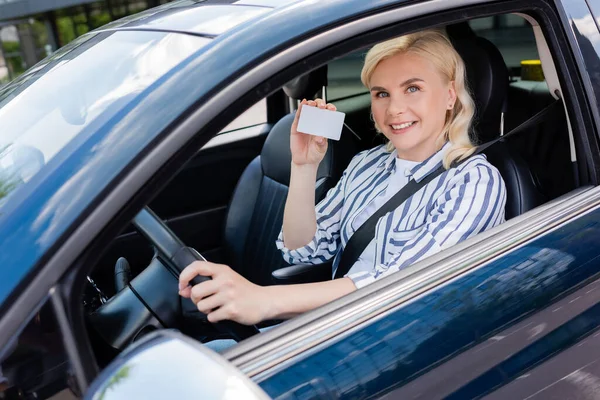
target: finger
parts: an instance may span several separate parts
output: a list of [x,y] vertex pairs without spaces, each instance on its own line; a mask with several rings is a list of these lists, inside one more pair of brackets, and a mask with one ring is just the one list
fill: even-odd
[[295,115],[294,122],[292,122],[297,124],[297,123],[299,119],[300,113],[303,105],[308,103],[306,99],[303,99],[300,103],[297,110]]
[[219,287],[219,283],[214,280],[210,280],[194,286],[189,290],[191,290],[190,294],[193,302],[196,303],[201,300],[218,292]]
[[327,109],[329,110],[336,111],[337,109],[337,108],[334,104],[328,103],[327,105]]
[[297,113],[299,113],[303,105],[307,104],[308,102],[308,100],[304,99],[299,103],[297,111]]
[[321,137],[319,136],[314,139],[318,147],[319,151],[323,152],[326,151],[327,141],[328,140],[324,137]]
[[232,319],[233,317],[230,308],[227,306],[223,306],[211,312],[207,315],[207,318],[209,322],[213,323],[225,320],[234,320]]
[[185,298],[191,298],[191,293],[192,287],[190,286],[188,286],[183,289],[179,290],[179,295]]
[[209,262],[201,261],[195,261],[186,267],[181,273],[179,277],[179,289],[180,291],[184,289],[188,286],[190,281],[194,278],[199,275],[203,276],[212,277],[215,271],[214,264]]
[[318,105],[317,104],[316,101],[310,100],[307,103],[307,105],[314,107]]
[[323,109],[327,106],[326,105],[325,101],[319,98],[315,100],[316,103],[319,108]]
[[216,309],[224,305],[226,300],[222,294],[217,293],[209,297],[203,299],[196,304],[199,311],[205,314],[210,314]]

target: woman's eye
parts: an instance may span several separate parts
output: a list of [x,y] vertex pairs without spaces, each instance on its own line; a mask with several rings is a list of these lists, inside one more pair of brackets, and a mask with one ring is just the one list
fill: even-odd
[[378,92],[376,95],[376,97],[380,98],[384,98],[389,96],[390,95],[386,92]]
[[419,87],[415,86],[411,86],[407,88],[407,92],[412,93],[418,92],[420,89]]

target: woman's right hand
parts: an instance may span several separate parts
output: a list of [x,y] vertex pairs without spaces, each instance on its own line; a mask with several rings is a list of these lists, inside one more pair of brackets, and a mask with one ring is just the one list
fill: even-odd
[[300,104],[298,109],[291,129],[290,146],[292,157],[292,162],[297,165],[303,165],[312,164],[316,166],[321,162],[325,155],[327,150],[327,139],[323,137],[308,134],[300,132],[297,129],[300,113],[303,105],[314,106],[324,109],[335,111],[336,107],[331,103],[326,104],[322,99],[310,100],[304,99]]

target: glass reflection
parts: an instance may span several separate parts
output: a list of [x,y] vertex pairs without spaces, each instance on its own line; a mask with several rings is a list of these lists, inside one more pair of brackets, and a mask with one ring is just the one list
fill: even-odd
[[170,33],[121,31],[98,36],[83,42],[69,53],[57,58],[32,76],[11,88],[11,92],[0,101],[0,200],[22,183],[26,183],[79,134],[93,126],[99,129],[136,97],[181,62],[207,43],[209,39]]
[[[564,244],[579,243],[575,240],[553,246],[533,246],[523,247],[485,266],[437,288],[345,338],[272,375],[259,383],[270,396],[277,398],[310,397],[324,392],[334,398],[356,398],[374,392],[373,387],[388,388],[405,382],[418,373],[471,344],[479,342],[490,332],[507,324],[536,307],[543,307],[569,287],[564,278],[575,276],[583,260],[575,257]],[[597,236],[584,229],[576,229],[589,238]],[[316,378],[323,379],[322,387],[312,381]],[[597,268],[589,265],[589,272],[596,274]],[[594,248],[586,242],[585,247]]]
[[265,13],[269,12],[270,8],[258,7],[230,6],[223,5],[215,6],[207,5],[202,7],[194,7],[187,9],[172,12],[176,8],[170,7],[163,12],[157,12],[149,13],[148,17],[135,20],[127,26],[143,25],[147,25],[153,28],[164,29],[172,29],[173,26],[183,31],[191,31],[202,34],[211,35],[219,35],[250,19]]

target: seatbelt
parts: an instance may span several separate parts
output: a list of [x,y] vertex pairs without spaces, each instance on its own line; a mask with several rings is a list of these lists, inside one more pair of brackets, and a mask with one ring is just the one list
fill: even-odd
[[[340,278],[347,274],[350,269],[358,259],[368,245],[374,238],[376,225],[381,217],[397,208],[431,181],[446,171],[444,167],[440,166],[439,168],[432,172],[419,182],[412,180],[406,185],[383,205],[356,230],[349,240],[342,252],[341,259],[335,274],[335,278]],[[564,109],[562,106],[562,100],[558,99],[542,110],[516,127],[508,133],[492,141],[483,144],[477,147],[475,151],[468,157],[452,164],[451,168],[456,167],[467,160],[471,157],[480,153],[494,144],[520,132],[528,129],[544,120],[549,121],[561,115],[559,111]]]

